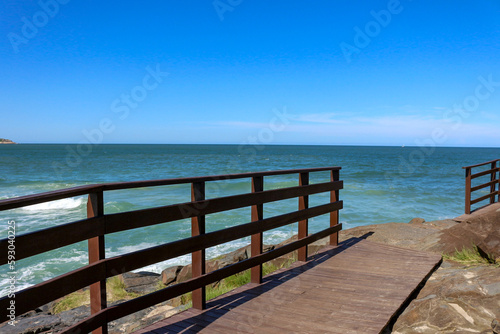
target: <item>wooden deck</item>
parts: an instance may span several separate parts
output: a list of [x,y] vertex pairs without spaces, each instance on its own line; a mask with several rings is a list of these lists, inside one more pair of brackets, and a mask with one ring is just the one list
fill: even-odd
[[411,295],[442,261],[438,255],[374,243],[366,240],[353,238],[342,243],[336,248],[329,248],[313,257],[307,262],[296,263],[292,268],[279,271],[264,278],[261,285],[248,284],[207,303],[207,309],[203,311],[190,309],[140,330],[135,334],[152,333],[340,333],[380,333]]

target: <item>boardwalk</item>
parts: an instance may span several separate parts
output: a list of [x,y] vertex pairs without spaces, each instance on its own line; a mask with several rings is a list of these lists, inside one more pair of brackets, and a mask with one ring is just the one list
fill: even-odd
[[265,278],[261,285],[248,284],[209,302],[205,311],[191,309],[180,313],[141,330],[136,333],[278,333],[380,333],[422,281],[426,279],[439,264],[442,258],[438,255],[379,244],[361,239],[350,239],[313,257],[306,263],[298,263],[292,268],[279,271]]

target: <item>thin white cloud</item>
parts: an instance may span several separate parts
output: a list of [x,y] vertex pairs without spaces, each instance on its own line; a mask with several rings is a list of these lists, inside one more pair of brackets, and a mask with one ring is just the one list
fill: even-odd
[[344,120],[340,119],[340,115],[337,113],[315,113],[311,114],[304,114],[294,115],[292,118],[293,121],[298,122],[321,123],[326,124],[344,124],[347,122]]
[[258,129],[266,127],[269,127],[269,123],[259,122],[255,122],[235,121],[221,121],[217,122],[203,122],[207,124],[218,127],[229,127],[233,128],[250,129]]

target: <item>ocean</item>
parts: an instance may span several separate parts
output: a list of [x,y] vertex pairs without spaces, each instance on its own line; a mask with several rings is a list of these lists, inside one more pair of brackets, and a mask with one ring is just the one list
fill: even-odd
[[[461,167],[500,158],[500,148],[378,147],[338,146],[208,145],[107,145],[22,144],[18,145],[0,145],[0,200],[20,196],[88,184],[238,173],[272,170],[334,166],[342,166],[341,176],[345,188],[339,193],[345,207],[339,214],[344,229],[363,225],[393,222],[407,222],[418,216],[428,221],[457,217],[464,212],[464,171]],[[1,238],[7,238],[8,222],[15,220],[17,235],[85,218],[86,212],[86,197],[77,197],[0,212]],[[87,242],[76,244],[18,261],[17,289],[21,289],[75,269],[87,263]],[[139,229],[106,235],[106,256],[110,257],[180,239],[190,236],[190,221],[185,220]],[[190,185],[175,186],[117,191],[105,194],[105,214],[190,201]],[[249,222],[250,212],[247,208],[207,216],[207,232]],[[249,179],[228,181],[212,190],[207,184],[207,197],[237,194],[249,191]],[[264,242],[268,244],[281,242],[297,232],[295,224],[264,233]],[[250,243],[247,238],[208,249],[206,257],[211,258],[236,249]],[[265,178],[265,189],[296,185],[298,175]],[[265,205],[264,217],[297,208],[297,200]],[[167,266],[190,263],[190,254],[141,269],[160,273]],[[322,216],[310,220],[310,233],[327,227],[328,217]],[[8,292],[7,266],[0,266],[0,296]],[[319,174],[311,179],[324,182],[329,174]]]

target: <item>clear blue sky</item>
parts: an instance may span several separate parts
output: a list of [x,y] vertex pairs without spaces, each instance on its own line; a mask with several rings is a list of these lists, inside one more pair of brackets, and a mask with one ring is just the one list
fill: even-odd
[[99,1],[63,0],[22,1],[6,0],[1,2],[0,42],[0,136],[24,143],[74,143],[92,141],[99,143],[240,143],[285,144],[418,145],[432,142],[439,146],[500,146],[500,1],[482,1],[294,1],[226,0],[188,1]]

